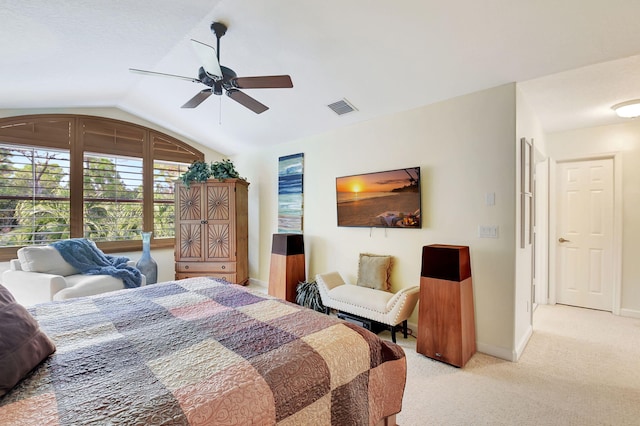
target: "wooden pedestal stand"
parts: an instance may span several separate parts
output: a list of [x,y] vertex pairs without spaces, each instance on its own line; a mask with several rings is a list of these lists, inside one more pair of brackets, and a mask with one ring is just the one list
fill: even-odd
[[296,288],[299,283],[305,281],[305,261],[303,236],[300,234],[274,234],[273,237],[270,270],[268,293],[273,296],[295,303],[296,293]]
[[416,349],[418,353],[462,368],[476,351],[473,291],[468,247],[463,246],[432,245],[423,247],[422,271],[420,283],[419,323]]

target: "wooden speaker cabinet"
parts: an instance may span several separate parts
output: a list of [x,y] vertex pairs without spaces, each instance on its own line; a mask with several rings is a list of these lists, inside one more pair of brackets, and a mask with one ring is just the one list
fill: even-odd
[[299,234],[273,234],[268,294],[295,303],[296,295],[296,289],[299,282],[305,281],[305,260],[303,235]]
[[420,295],[417,344],[416,349],[418,353],[462,368],[476,351],[473,292],[469,253],[469,246],[432,245],[423,247],[422,260],[422,269],[420,281]]

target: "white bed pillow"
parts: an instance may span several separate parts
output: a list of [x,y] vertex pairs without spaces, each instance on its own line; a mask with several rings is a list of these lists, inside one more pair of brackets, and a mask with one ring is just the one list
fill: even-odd
[[36,272],[65,276],[77,274],[80,272],[65,261],[57,249],[52,246],[44,245],[40,246],[29,246],[19,249],[17,253],[23,271]]

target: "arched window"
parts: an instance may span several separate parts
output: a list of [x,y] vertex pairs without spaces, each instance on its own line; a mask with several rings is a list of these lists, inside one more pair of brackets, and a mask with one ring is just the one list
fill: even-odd
[[14,258],[18,247],[34,244],[45,244],[60,239],[84,237],[94,240],[105,252],[140,250],[141,230],[153,231],[153,247],[168,247],[174,244],[174,182],[194,160],[204,160],[204,154],[185,143],[155,130],[127,122],[95,116],[54,114],[21,116],[0,119],[0,261]]

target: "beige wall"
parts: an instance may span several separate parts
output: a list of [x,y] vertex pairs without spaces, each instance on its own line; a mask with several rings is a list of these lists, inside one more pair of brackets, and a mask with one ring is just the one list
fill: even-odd
[[[392,280],[394,290],[419,284],[422,246],[437,243],[469,245],[471,250],[478,350],[512,360],[515,346],[514,341],[515,213],[516,103],[515,84],[510,84],[413,110],[346,127],[336,131],[307,138],[254,153],[239,155],[233,158],[240,173],[250,180],[250,276],[264,283],[268,281],[272,234],[277,232],[277,157],[304,152],[304,231],[308,276],[333,270],[341,272],[349,281],[355,282],[359,252],[369,252],[394,255],[395,259]],[[422,177],[422,209],[424,221],[422,229],[378,229],[336,227],[335,177],[340,176],[420,165]],[[478,225],[494,225],[499,227],[499,239],[478,238]],[[485,200],[486,193],[495,193],[495,206],[487,206]],[[410,322],[417,323],[417,308]]]
[[549,156],[557,161],[571,159],[590,157],[605,154],[620,153],[622,158],[621,164],[622,168],[622,264],[620,314],[640,318],[640,249],[638,243],[640,239],[640,120],[631,120],[624,124],[605,126],[551,134],[547,136]]

